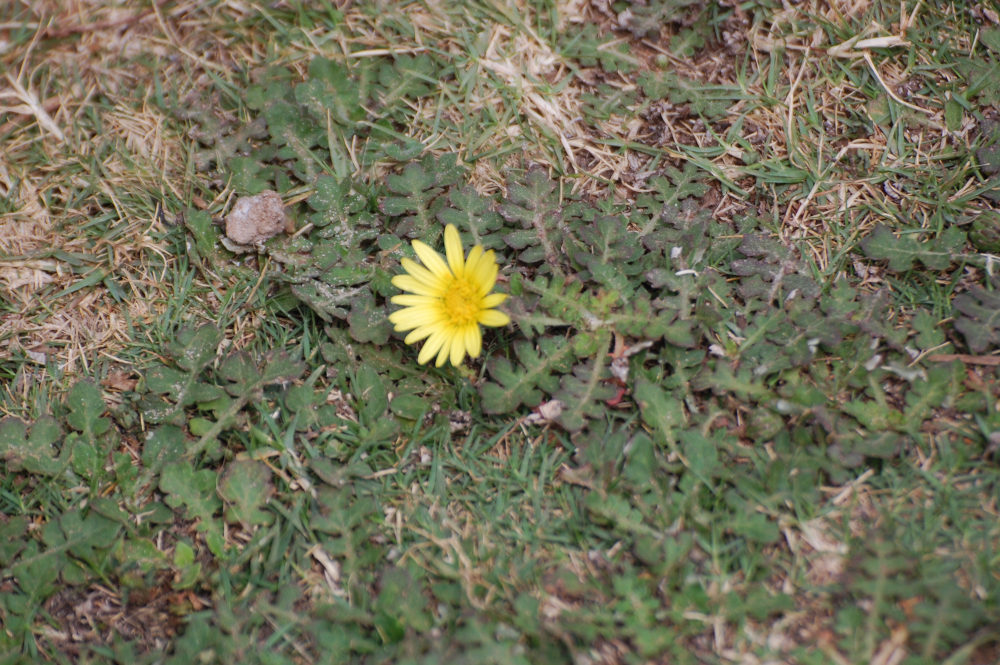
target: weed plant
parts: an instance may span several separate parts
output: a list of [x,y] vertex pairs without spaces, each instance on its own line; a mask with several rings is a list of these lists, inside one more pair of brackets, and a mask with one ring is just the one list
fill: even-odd
[[[26,65],[7,77],[13,118],[0,126],[0,223],[12,232],[3,248],[0,458],[0,663],[706,663],[723,662],[987,664],[1000,654],[999,381],[1000,128],[997,123],[1000,17],[983,4],[863,3],[853,9],[661,0],[572,4],[525,2],[156,5],[127,19],[58,30],[26,3],[0,10],[0,58]],[[416,239],[441,251],[449,223],[463,242],[496,252],[509,326],[484,331],[482,354],[458,367],[423,365],[389,321],[397,276]],[[67,39],[83,45],[114,29],[136,41],[101,64],[110,72],[139,64],[147,76],[133,87],[106,85],[68,112]],[[222,241],[221,222],[235,196],[280,192],[295,228],[243,253]],[[167,127],[161,170],[137,127]]]

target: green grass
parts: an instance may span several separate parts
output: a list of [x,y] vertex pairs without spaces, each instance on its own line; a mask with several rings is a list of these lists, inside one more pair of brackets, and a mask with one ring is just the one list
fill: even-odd
[[[995,269],[998,172],[995,126],[1000,29],[970,3],[951,7],[871,2],[855,15],[754,2],[740,7],[656,0],[569,13],[554,3],[287,3],[250,12],[227,2],[156,6],[122,28],[57,17],[69,36],[32,38],[46,15],[25,5],[0,10],[8,41],[0,61],[47,110],[43,117],[0,82],[0,230],[0,663],[753,663],[994,663],[1000,652],[1000,586],[998,320]],[[395,275],[414,238],[439,247],[444,223],[497,253],[512,326],[486,332],[483,357],[458,368],[423,367],[386,320]],[[268,189],[279,191],[298,232],[239,255],[221,245],[222,222],[236,198]],[[850,39],[895,36],[903,22],[907,44],[834,56],[825,50]]]

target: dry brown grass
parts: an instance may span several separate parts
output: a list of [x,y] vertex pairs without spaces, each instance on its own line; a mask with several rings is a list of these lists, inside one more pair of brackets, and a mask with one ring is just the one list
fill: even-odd
[[[0,289],[9,309],[0,322],[0,359],[24,358],[40,367],[52,361],[68,376],[87,369],[88,363],[102,356],[116,362],[115,353],[130,343],[130,327],[147,328],[165,311],[173,286],[164,279],[176,258],[165,244],[164,233],[180,211],[167,202],[200,201],[201,184],[187,170],[191,142],[180,125],[153,102],[156,79],[176,98],[213,84],[207,73],[230,73],[254,56],[243,41],[238,49],[228,50],[221,26],[234,23],[248,10],[237,2],[206,10],[195,2],[142,4],[110,8],[106,3],[50,1],[17,4],[19,20],[2,24],[0,44],[6,44],[11,30],[23,25],[34,32],[28,48],[0,48],[0,69],[8,72],[0,82],[0,137],[4,147],[0,163],[0,195],[8,199],[8,210],[0,216]],[[101,284],[80,288],[82,279],[99,279],[98,270],[125,291],[117,299]],[[25,380],[17,388],[26,391],[31,381]]]
[[[34,19],[34,38],[28,49],[9,49],[0,56],[0,68],[8,72],[0,87],[0,109],[4,150],[0,166],[0,194],[8,198],[10,210],[0,217],[0,284],[11,311],[0,323],[0,355],[9,357],[22,350],[36,363],[54,362],[69,375],[86,368],[89,359],[113,353],[128,343],[128,318],[137,323],[152,321],[169,285],[157,283],[168,257],[157,237],[163,230],[162,222],[137,205],[137,199],[157,197],[177,184],[177,174],[183,172],[181,138],[171,131],[161,114],[135,95],[136,85],[148,81],[152,73],[132,59],[155,50],[156,11],[106,7],[101,3],[42,2],[29,5]],[[128,301],[119,303],[102,288],[74,290],[74,286],[97,270],[105,271],[128,286]],[[91,235],[82,230],[100,215],[110,217],[115,233]],[[78,255],[79,263],[74,266],[66,254]]]

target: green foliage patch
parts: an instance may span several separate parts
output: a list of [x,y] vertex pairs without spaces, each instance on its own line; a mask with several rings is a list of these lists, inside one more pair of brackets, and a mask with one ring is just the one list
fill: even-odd
[[[285,197],[297,232],[272,238],[257,255],[234,255],[222,247],[212,210],[188,210],[166,233],[176,249],[179,301],[189,296],[193,270],[210,281],[219,321],[191,326],[190,303],[174,304],[132,387],[110,393],[97,384],[106,364],[44,408],[0,420],[0,621],[0,662],[64,662],[71,615],[104,589],[113,589],[114,612],[92,615],[80,662],[370,663],[654,661],[708,663],[710,634],[729,636],[740,657],[812,663],[829,657],[869,663],[906,630],[907,663],[957,662],[989,640],[1000,617],[996,564],[1000,532],[984,498],[997,495],[998,373],[992,359],[1000,336],[993,262],[997,216],[987,208],[998,173],[995,128],[977,116],[979,139],[916,170],[844,161],[875,184],[918,201],[924,218],[907,218],[896,200],[867,204],[887,221],[865,232],[846,215],[839,245],[821,266],[808,240],[794,240],[760,208],[827,194],[823,149],[778,154],[741,137],[747,108],[779,105],[784,52],[773,49],[767,97],[745,103],[752,84],[709,85],[635,57],[632,47],[668,36],[671,57],[701,55],[736,9],[681,0],[608,4],[606,25],[523,24],[503,6],[471,4],[436,18],[454,22],[463,48],[431,43],[405,4],[364,5],[351,17],[371,32],[329,45],[351,30],[342,13],[281,4],[257,16],[278,44],[310,42],[326,56],[250,69],[226,97],[165,101],[191,128],[194,173],[241,195],[273,188]],[[477,156],[503,177],[478,191],[471,146],[424,145],[417,120],[446,131],[516,121],[485,104],[479,119],[450,112],[480,93],[493,23],[528,34],[564,60],[566,79],[531,82],[545,95],[586,70],[593,83],[580,111],[582,119],[639,118],[664,101],[708,128],[705,146],[637,146],[653,156],[628,199],[574,194],[565,173],[508,156],[526,146],[514,139]],[[476,243],[496,252],[511,326],[486,332],[482,357],[460,368],[423,366],[388,321],[393,278],[416,238],[440,250],[444,225],[455,224],[467,249]],[[997,34],[982,30],[983,58],[960,57],[949,70],[972,85],[949,92],[948,131],[965,131],[965,115],[990,98]],[[844,132],[884,132],[905,162],[909,116],[879,98],[844,121]],[[825,653],[777,634],[804,616],[825,618]],[[721,191],[757,198],[758,212],[716,217],[706,198]],[[825,126],[806,89],[796,128],[807,145]],[[131,639],[121,616],[155,617],[156,637]],[[744,163],[721,170],[715,159],[736,146]],[[509,84],[496,94],[516,108],[521,91]],[[770,7],[746,2],[737,9],[759,20]],[[233,316],[255,329],[230,336]]]

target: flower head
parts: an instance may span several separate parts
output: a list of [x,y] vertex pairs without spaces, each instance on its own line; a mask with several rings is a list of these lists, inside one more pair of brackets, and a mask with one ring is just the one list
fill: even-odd
[[446,259],[423,242],[414,239],[412,245],[423,266],[407,258],[402,259],[401,264],[407,274],[396,275],[391,281],[394,286],[409,293],[392,297],[390,302],[405,306],[388,317],[398,331],[411,331],[404,340],[408,345],[427,338],[418,356],[418,362],[423,365],[436,355],[436,366],[441,367],[449,358],[453,365],[460,365],[466,354],[475,358],[480,354],[482,343],[480,325],[495,327],[506,325],[510,320],[506,314],[496,309],[506,298],[506,294],[490,292],[494,287],[498,270],[493,251],[476,245],[464,256],[458,232],[450,223],[444,231]]

